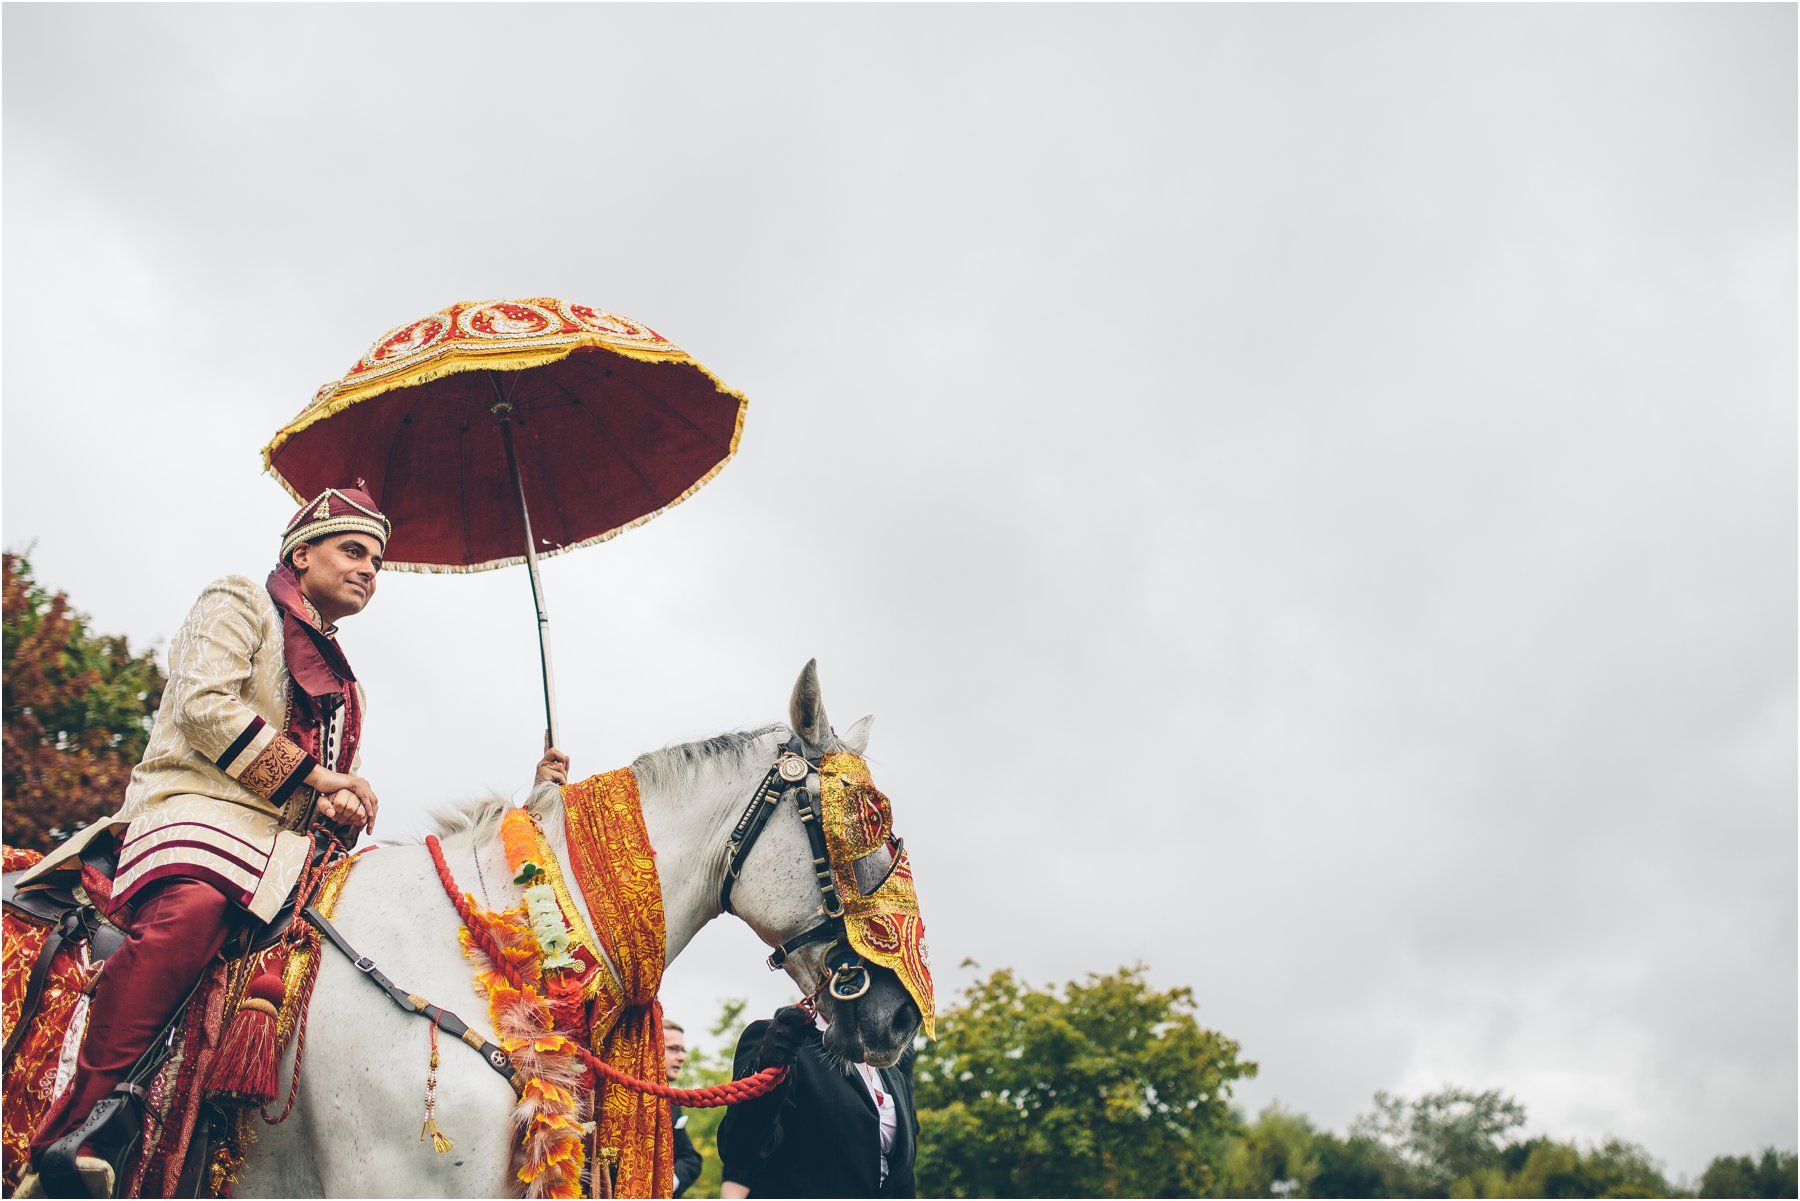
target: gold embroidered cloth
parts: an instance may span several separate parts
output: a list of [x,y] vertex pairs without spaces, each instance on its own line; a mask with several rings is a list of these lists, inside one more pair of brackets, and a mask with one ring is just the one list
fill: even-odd
[[853,948],[869,961],[893,970],[920,1009],[927,1038],[935,1037],[934,995],[922,920],[908,854],[902,849],[888,878],[866,898],[858,892],[854,863],[888,844],[893,834],[891,808],[886,797],[874,787],[866,762],[856,753],[833,753],[821,760],[821,797],[828,854],[844,911],[846,930]]
[[[660,1083],[664,1078],[662,1015],[657,997],[666,959],[665,925],[659,878],[640,807],[637,781],[630,769],[620,769],[565,787],[563,795],[571,865],[593,921],[594,932],[620,973],[622,993],[607,979],[594,1005],[591,1048],[609,1064],[639,1080]],[[620,1156],[616,1195],[628,1197],[670,1197],[673,1190],[672,1133],[669,1106],[662,1099],[616,1085],[605,1085],[598,1120],[598,1146],[618,1148]]]
[[[67,944],[55,957],[32,1028],[22,1037],[5,1072],[3,1113],[0,1119],[0,1171],[9,1195],[28,1168],[29,1141],[35,1127],[51,1105],[64,1038],[88,975],[83,952]],[[28,979],[39,953],[55,927],[7,909],[4,915],[0,951],[4,972],[2,1033],[9,1036],[20,1018]],[[5,847],[3,859],[6,872],[24,869],[42,858],[36,851]]]

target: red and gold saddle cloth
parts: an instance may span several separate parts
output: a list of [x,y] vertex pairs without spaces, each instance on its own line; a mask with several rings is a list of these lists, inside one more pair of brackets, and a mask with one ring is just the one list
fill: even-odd
[[[212,1135],[214,1145],[199,1188],[209,1196],[229,1195],[262,1098],[216,1091],[234,1047],[227,1034],[245,996],[245,983],[266,971],[279,972],[284,986],[275,1021],[277,1054],[286,1045],[310,995],[317,949],[279,945],[231,962],[214,962],[181,1018],[170,1057],[147,1082],[143,1140],[122,1181],[122,1196],[174,1196],[181,1179],[202,1101],[213,1101],[235,1119]],[[98,969],[90,961],[86,942],[63,946],[52,960],[39,1005],[3,1076],[5,1104],[0,1114],[0,1182],[9,1196],[29,1169],[29,1145],[37,1125],[70,1083],[86,1027],[87,992]],[[0,933],[0,1022],[8,1036],[21,1018],[29,976],[54,927],[8,906]],[[321,883],[314,903],[329,917],[353,859],[346,859]],[[86,868],[82,881],[88,897],[104,912],[110,907],[110,882]],[[4,871],[20,870],[43,857],[36,852],[3,847]]]
[[[84,989],[91,975],[84,945],[64,949],[52,962],[35,1021],[19,1043],[3,1077],[4,1105],[0,1110],[0,1178],[9,1196],[27,1169],[30,1137],[73,1068],[72,1057],[67,1068],[61,1068],[64,1039],[78,1008],[85,1009]],[[9,1038],[20,1019],[30,974],[54,927],[8,907],[0,925],[0,1026]],[[43,857],[38,852],[7,847],[0,849],[4,871],[23,870]]]

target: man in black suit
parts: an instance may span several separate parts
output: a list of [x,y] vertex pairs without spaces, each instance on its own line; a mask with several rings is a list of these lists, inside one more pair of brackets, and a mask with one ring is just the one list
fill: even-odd
[[778,1009],[773,1021],[753,1021],[740,1038],[734,1061],[734,1078],[743,1078],[770,1066],[791,1065],[788,1076],[768,1095],[730,1107],[718,1131],[718,1146],[725,1182],[721,1197],[915,1197],[913,1169],[918,1131],[913,1101],[913,1050],[909,1047],[896,1067],[878,1070],[857,1063],[846,1068],[827,1062],[821,1048],[823,1021],[811,1022],[799,1007]]
[[[686,1130],[687,1118],[679,1106],[671,1104],[671,1114],[673,1129],[673,1165],[674,1177],[673,1196],[678,1199],[697,1181],[702,1171],[703,1159]],[[679,1024],[665,1019],[663,1025],[664,1030],[666,1079],[669,1085],[675,1085],[687,1058],[684,1028]]]

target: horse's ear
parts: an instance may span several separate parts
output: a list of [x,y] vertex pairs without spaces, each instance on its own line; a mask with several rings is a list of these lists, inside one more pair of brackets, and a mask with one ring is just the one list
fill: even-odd
[[847,732],[841,736],[841,741],[847,750],[858,755],[865,755],[872,727],[873,719],[872,715],[866,715],[853,724]]
[[790,701],[790,725],[806,744],[815,748],[823,748],[830,736],[830,727],[822,701],[815,660],[809,660],[797,680]]

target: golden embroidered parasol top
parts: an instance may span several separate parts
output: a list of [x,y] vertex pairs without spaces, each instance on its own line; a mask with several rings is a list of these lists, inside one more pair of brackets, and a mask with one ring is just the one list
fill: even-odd
[[[545,297],[458,303],[385,333],[340,379],[328,383],[262,450],[265,466],[299,502],[360,477],[394,524],[385,566],[406,571],[478,571],[525,561],[525,534],[519,488],[523,490],[536,555],[550,555],[609,538],[680,502],[717,474],[736,451],[747,403],[677,345],[640,323],[590,306]],[[515,437],[520,481],[516,489],[502,443],[508,428]],[[494,419],[496,405],[508,406],[510,426]]]
[[612,537],[682,501],[718,473],[737,449],[747,402],[667,338],[626,317],[552,297],[458,303],[385,333],[340,379],[327,384],[263,449],[264,466],[301,502],[359,478],[393,523],[384,565],[407,571],[473,571],[526,562],[537,611],[547,722],[554,743],[556,721],[546,612],[535,560]]

